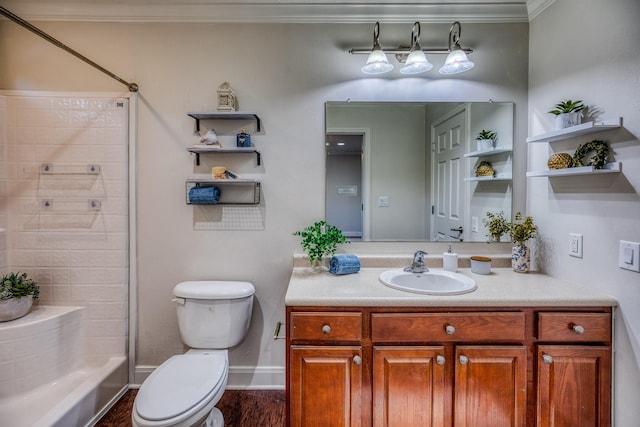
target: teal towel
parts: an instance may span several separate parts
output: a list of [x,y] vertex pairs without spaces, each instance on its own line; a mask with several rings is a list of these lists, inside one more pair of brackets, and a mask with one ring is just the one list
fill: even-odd
[[339,254],[331,257],[329,271],[334,274],[337,275],[349,274],[358,272],[360,269],[360,262],[358,257],[354,254]]
[[189,189],[189,203],[194,204],[217,204],[220,199],[220,189],[215,186],[197,186]]

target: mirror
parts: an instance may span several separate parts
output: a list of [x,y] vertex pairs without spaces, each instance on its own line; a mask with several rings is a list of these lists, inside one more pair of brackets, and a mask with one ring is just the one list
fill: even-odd
[[[325,213],[327,221],[341,229],[349,239],[367,241],[488,241],[488,231],[483,222],[487,212],[504,212],[506,219],[512,216],[512,156],[514,128],[514,104],[507,102],[326,102],[325,107],[325,170],[326,176]],[[488,143],[475,141],[482,129],[496,133],[496,139]]]

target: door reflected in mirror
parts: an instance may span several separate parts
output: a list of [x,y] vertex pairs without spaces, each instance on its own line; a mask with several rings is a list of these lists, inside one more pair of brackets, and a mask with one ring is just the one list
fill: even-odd
[[[325,108],[326,144],[326,221],[340,228],[350,240],[377,241],[445,241],[485,242],[490,239],[484,221],[487,212],[502,212],[511,219],[513,130],[514,114],[513,103],[385,102],[327,102]],[[476,140],[482,130],[494,132],[496,137],[489,142]]]

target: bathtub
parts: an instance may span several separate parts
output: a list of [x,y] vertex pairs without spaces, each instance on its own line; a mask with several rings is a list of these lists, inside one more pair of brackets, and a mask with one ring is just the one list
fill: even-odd
[[85,332],[86,315],[83,307],[39,306],[23,318],[8,322],[0,323],[0,419],[3,425],[14,427],[71,427],[92,425],[127,389],[127,365],[125,356],[109,357],[102,360],[88,360]]

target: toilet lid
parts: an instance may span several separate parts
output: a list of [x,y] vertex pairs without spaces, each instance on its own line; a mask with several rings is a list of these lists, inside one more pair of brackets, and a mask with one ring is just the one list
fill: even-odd
[[175,417],[188,411],[202,401],[223,381],[226,367],[226,354],[186,354],[172,357],[156,369],[152,373],[142,385],[136,397],[136,409],[139,415],[145,419],[157,421]]

